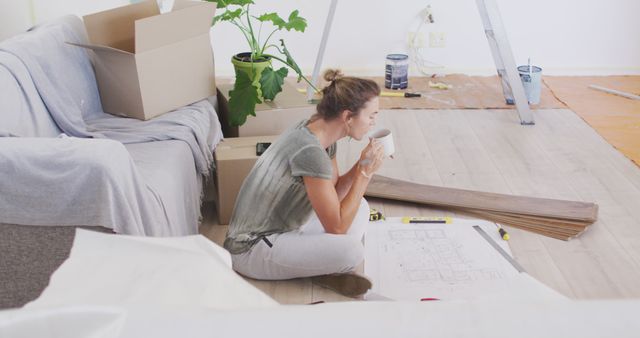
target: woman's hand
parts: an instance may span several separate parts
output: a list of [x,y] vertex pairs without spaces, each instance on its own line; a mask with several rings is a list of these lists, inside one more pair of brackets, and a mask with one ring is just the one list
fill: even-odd
[[384,149],[383,145],[374,139],[371,139],[368,145],[363,149],[359,162],[359,167],[360,171],[365,177],[370,178],[374,173],[378,171],[383,161],[384,157]]

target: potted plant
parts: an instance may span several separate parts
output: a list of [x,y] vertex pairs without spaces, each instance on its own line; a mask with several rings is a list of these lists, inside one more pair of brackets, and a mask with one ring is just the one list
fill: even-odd
[[[251,0],[217,0],[217,8],[226,10],[223,13],[214,17],[212,25],[224,21],[230,22],[239,29],[248,43],[249,51],[236,54],[232,58],[236,76],[234,87],[229,93],[229,123],[233,126],[239,126],[244,124],[248,115],[255,116],[255,105],[266,100],[273,100],[281,90],[289,69],[293,70],[298,76],[298,83],[303,79],[310,85],[315,88],[303,74],[291,55],[282,39],[279,45],[270,43],[275,33],[284,29],[304,32],[307,25],[306,19],[299,16],[299,11],[295,10],[290,13],[286,21],[275,12],[267,13],[257,16],[250,13],[250,6],[255,3]],[[270,23],[273,27],[264,40],[261,35],[264,23]],[[276,71],[271,62],[275,60],[285,65]],[[269,52],[274,50],[278,55]]]

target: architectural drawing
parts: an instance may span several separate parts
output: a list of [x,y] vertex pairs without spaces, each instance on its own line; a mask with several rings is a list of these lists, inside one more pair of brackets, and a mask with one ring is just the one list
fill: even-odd
[[365,272],[374,282],[373,292],[394,299],[420,299],[426,295],[459,299],[487,287],[504,284],[504,281],[519,273],[471,227],[478,224],[488,233],[496,237],[493,239],[509,252],[508,245],[498,235],[496,226],[490,222],[475,220],[457,220],[451,224],[402,224],[399,219],[388,219],[383,222],[371,222],[365,241],[366,252],[365,257]]

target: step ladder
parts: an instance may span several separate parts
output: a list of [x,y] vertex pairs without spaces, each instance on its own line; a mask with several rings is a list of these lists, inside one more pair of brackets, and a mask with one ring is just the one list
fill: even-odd
[[476,0],[476,2],[495,64],[501,82],[506,103],[511,105],[515,104],[522,125],[535,125],[534,119],[528,103],[520,77],[516,67],[511,49],[498,8],[494,0]]
[[[317,84],[320,70],[323,58],[325,51],[328,38],[337,6],[337,0],[332,0],[330,4],[329,9],[324,28],[319,49],[318,52],[312,75],[311,83]],[[307,101],[311,103],[313,99],[315,93],[314,89],[311,85],[307,85]]]
[[[515,104],[520,118],[521,125],[535,125],[532,113],[529,107],[522,83],[515,64],[511,50],[495,0],[476,0],[477,6],[481,17],[485,32],[502,86],[506,103],[511,105]],[[311,83],[317,83],[330,29],[335,13],[337,4],[337,0],[332,0],[329,9],[321,41],[312,76]],[[307,101],[312,102],[314,91],[312,86],[307,86]]]

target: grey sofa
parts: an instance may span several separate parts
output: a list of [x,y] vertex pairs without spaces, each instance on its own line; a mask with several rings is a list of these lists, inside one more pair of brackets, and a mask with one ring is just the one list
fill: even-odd
[[[212,98],[181,108],[148,122],[119,118],[102,112],[89,53],[64,42],[83,42],[87,36],[79,18],[70,16],[43,25],[0,43],[0,308],[18,307],[37,297],[47,284],[51,273],[68,257],[76,226],[104,232],[151,236],[170,236],[194,234],[198,231],[203,186],[212,164],[212,153],[222,134]],[[64,177],[62,170],[66,165],[81,174],[76,177]],[[93,154],[93,144],[108,145],[95,150],[103,153]],[[64,163],[65,156],[74,159],[74,163]],[[42,153],[45,164],[37,160]]]

